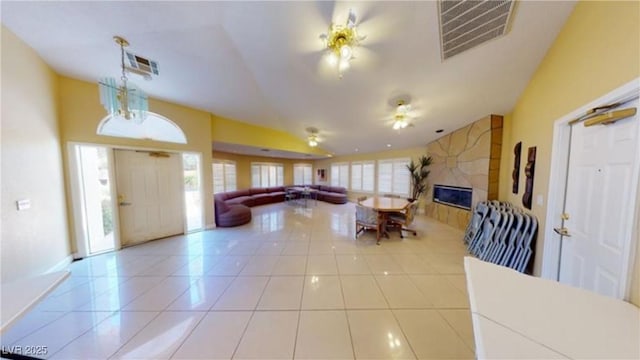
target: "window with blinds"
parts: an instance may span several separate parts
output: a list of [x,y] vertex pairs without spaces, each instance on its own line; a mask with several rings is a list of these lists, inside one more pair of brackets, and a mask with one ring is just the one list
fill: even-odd
[[370,192],[374,192],[375,162],[373,161],[364,161],[360,162],[351,162],[351,190],[355,191]]
[[237,189],[236,182],[236,163],[232,161],[223,160],[219,160],[213,159],[213,186],[214,194],[224,192],[230,191],[234,191]]
[[293,164],[294,176],[294,185],[308,185],[312,184],[312,164],[304,164]]
[[349,163],[336,163],[331,165],[331,186],[339,186],[347,188],[349,187]]
[[410,184],[410,175],[408,170],[406,167],[410,160],[409,158],[398,159],[378,160],[378,193],[383,194],[394,194],[402,196],[409,196]]
[[283,165],[274,163],[251,163],[252,183],[252,187],[264,187],[283,186],[284,179],[283,170]]

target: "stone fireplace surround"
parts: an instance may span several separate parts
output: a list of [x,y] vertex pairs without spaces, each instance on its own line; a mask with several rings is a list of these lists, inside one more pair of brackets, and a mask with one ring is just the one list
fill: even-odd
[[470,216],[471,211],[433,202],[433,184],[461,187],[472,188],[472,208],[480,201],[497,199],[498,195],[500,161],[501,151],[503,117],[499,115],[489,115],[432,142],[427,145],[427,154],[432,157],[431,172],[429,176],[429,188],[425,197],[425,211],[427,215],[457,228],[466,229]]

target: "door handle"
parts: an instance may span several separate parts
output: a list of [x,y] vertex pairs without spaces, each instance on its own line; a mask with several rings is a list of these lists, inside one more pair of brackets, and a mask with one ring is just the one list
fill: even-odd
[[133,203],[127,202],[119,202],[119,205],[122,206],[128,206],[132,204]]
[[571,235],[566,227],[561,227],[563,228],[554,228],[553,230],[558,234],[562,236],[569,237],[571,237]]

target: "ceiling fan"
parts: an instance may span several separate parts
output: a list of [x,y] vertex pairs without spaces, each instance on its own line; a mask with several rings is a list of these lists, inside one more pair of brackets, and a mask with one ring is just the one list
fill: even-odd
[[339,77],[342,78],[343,72],[349,68],[351,60],[355,59],[354,50],[366,36],[362,36],[357,33],[357,19],[355,13],[350,8],[345,25],[341,24],[332,23],[329,27],[327,34],[321,34],[319,38],[323,41],[326,52],[326,59],[329,65],[337,68]]
[[410,103],[400,98],[396,103],[394,110],[387,122],[395,130],[400,130],[409,127],[413,127],[414,125],[412,121],[415,117],[415,114]]

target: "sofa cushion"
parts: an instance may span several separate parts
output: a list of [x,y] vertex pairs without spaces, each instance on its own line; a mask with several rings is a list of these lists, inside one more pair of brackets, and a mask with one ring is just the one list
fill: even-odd
[[347,198],[346,194],[336,193],[338,192],[330,192],[322,191],[324,192],[319,192],[319,199],[323,201],[335,204],[343,204],[347,203]]
[[239,204],[247,206],[253,206],[254,201],[252,197],[250,196],[238,196],[240,197],[236,197],[226,200],[226,204],[231,205],[235,205]]
[[250,195],[261,194],[263,194],[267,192],[267,189],[265,188],[251,188],[250,190],[249,188]]
[[283,186],[279,186],[277,187],[270,187],[266,188],[267,192],[271,193],[276,192],[285,192],[285,187]]
[[224,193],[226,194],[226,200],[227,200],[243,196],[250,196],[250,192],[249,189],[244,189],[246,190],[240,190],[228,192]]
[[337,193],[346,194],[346,188],[342,187],[335,186],[331,186],[321,185],[319,190],[321,191],[328,192],[332,192]]

